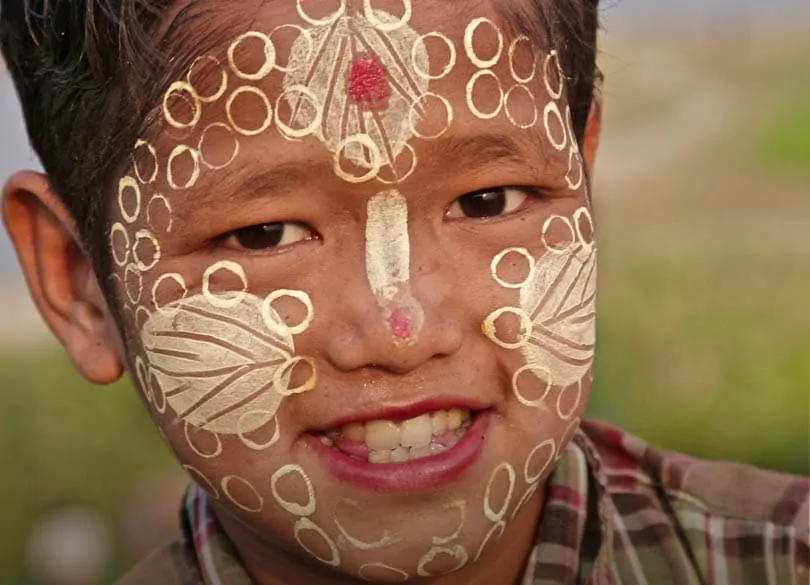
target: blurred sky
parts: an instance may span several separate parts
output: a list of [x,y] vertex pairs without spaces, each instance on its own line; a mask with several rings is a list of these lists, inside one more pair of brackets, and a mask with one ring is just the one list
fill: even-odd
[[[602,0],[602,16],[606,28],[617,33],[624,27],[677,28],[723,28],[727,27],[752,29],[775,26],[806,27],[810,32],[810,0]],[[0,183],[4,182],[11,172],[20,168],[37,166],[36,158],[28,148],[17,102],[10,81],[0,73]],[[0,285],[18,282],[20,277],[14,257],[4,231],[0,231]]]

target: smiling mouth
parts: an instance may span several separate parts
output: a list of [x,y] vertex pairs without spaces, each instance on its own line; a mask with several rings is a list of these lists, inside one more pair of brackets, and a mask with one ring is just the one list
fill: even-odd
[[477,412],[463,407],[437,410],[404,420],[381,419],[347,424],[338,429],[319,433],[318,438],[324,445],[355,460],[377,465],[395,464],[437,456],[451,449],[464,437],[474,421]]

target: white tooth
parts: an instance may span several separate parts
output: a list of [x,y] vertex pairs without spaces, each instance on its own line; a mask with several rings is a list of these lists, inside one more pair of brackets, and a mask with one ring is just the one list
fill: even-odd
[[433,455],[441,453],[447,450],[448,449],[444,446],[440,444],[435,443],[431,443],[430,447],[430,451],[431,455]]
[[379,420],[381,421],[372,421],[365,424],[365,442],[372,451],[380,451],[384,450],[391,451],[400,445],[400,430],[399,426],[391,421]]
[[391,452],[390,461],[393,462],[403,462],[409,460],[409,449],[401,446],[395,449]]
[[409,455],[411,460],[427,457],[431,455],[430,445],[425,445],[427,446],[411,447]]
[[448,427],[450,430],[454,430],[458,429],[461,425],[462,419],[462,413],[461,409],[455,408],[449,410],[448,417]]
[[324,435],[323,434],[320,438],[321,442],[325,445],[330,447],[334,445],[334,442],[328,436]]
[[432,434],[436,436],[444,434],[447,430],[448,414],[446,410],[441,410],[433,413],[431,418],[432,428]]
[[352,423],[343,427],[342,432],[343,436],[351,441],[358,442],[363,442],[365,439],[365,425],[360,423]]
[[432,431],[431,418],[429,414],[425,414],[418,417],[404,421],[401,425],[401,433],[400,442],[402,446],[409,447],[420,447],[429,445],[432,437]]
[[389,450],[379,450],[370,452],[368,456],[368,462],[375,464],[382,464],[389,463],[391,459],[392,452]]

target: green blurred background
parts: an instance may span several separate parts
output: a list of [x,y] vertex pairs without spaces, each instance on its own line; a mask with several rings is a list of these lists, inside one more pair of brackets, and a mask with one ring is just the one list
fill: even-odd
[[[594,191],[601,246],[598,360],[590,415],[620,425],[659,446],[707,458],[735,460],[803,475],[810,474],[810,147],[810,41],[804,32],[739,28],[646,33],[635,30],[608,31],[600,62],[607,79],[604,90],[606,120]],[[184,481],[127,383],[100,389],[81,382],[60,350],[43,340],[17,288],[6,286],[2,295],[7,311],[0,349],[0,501],[3,505],[0,544],[0,582],[17,585],[38,583],[26,570],[26,549],[37,523],[66,507],[96,510],[101,516],[70,518],[105,536],[113,562],[107,566],[107,580],[173,531],[174,510]]]

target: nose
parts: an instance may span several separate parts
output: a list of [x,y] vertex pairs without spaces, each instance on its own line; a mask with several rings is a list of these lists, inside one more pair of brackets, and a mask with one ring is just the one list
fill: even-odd
[[355,272],[345,283],[343,300],[334,315],[324,348],[327,360],[338,370],[351,371],[372,367],[400,374],[409,373],[434,358],[447,357],[457,352],[463,343],[463,318],[460,310],[453,302],[451,293],[454,289],[455,270],[443,265],[441,250],[434,232],[427,226],[415,233],[409,224],[406,200],[397,192],[392,190],[375,196],[368,202],[364,252],[353,250],[358,256],[352,265],[366,267]]

